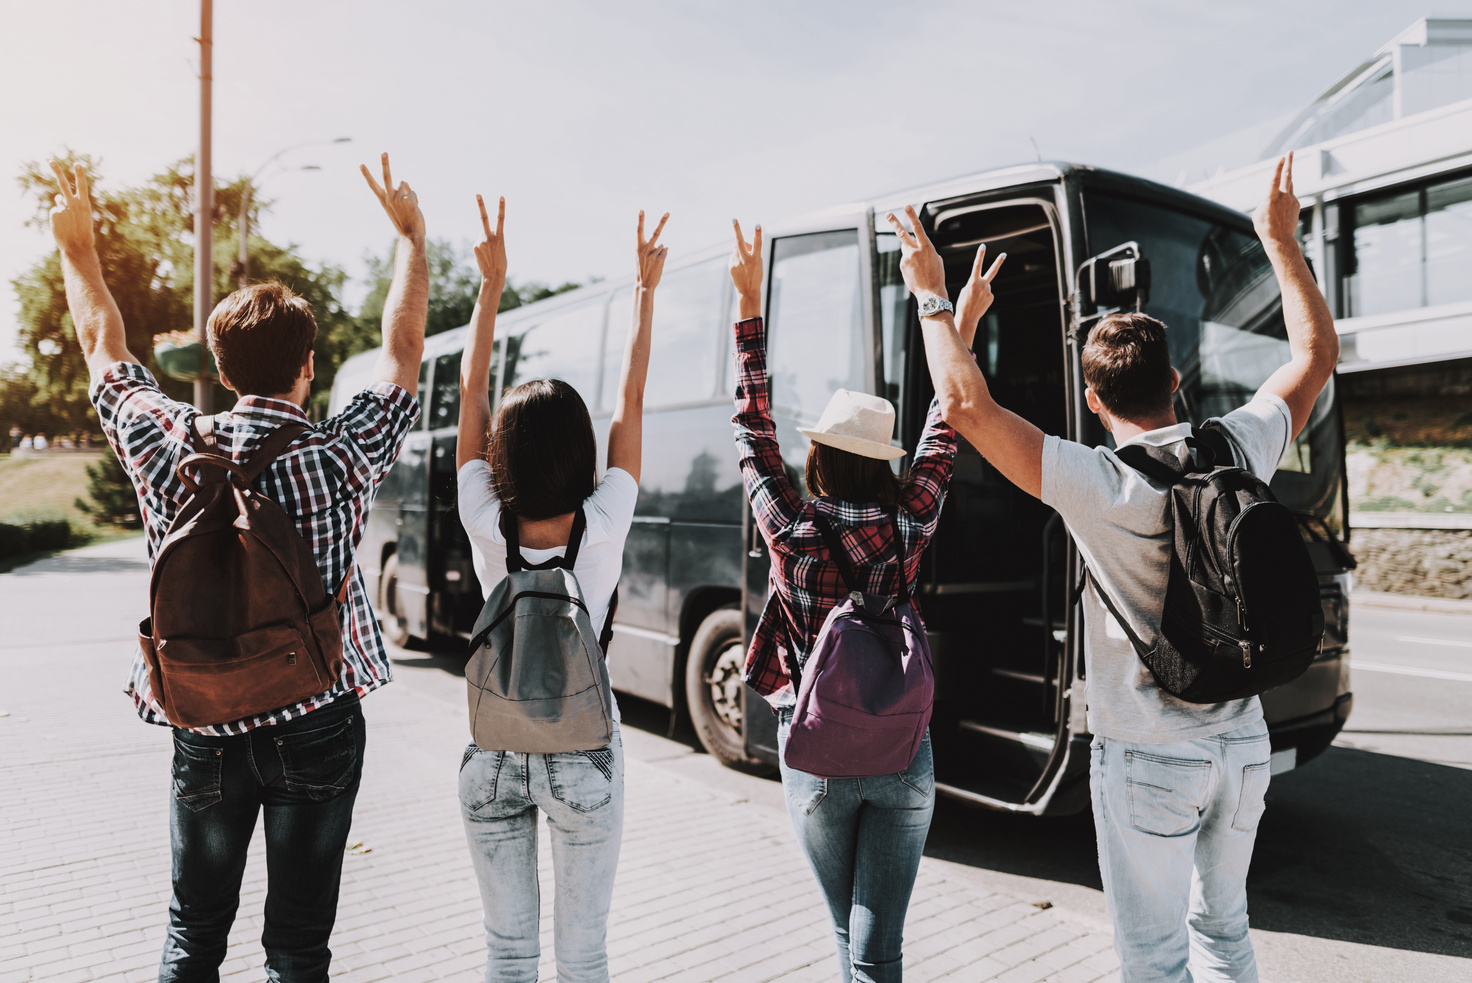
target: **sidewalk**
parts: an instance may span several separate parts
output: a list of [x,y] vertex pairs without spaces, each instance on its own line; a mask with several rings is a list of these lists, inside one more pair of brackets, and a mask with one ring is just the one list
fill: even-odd
[[[142,725],[118,690],[126,664],[127,630],[146,605],[146,568],[141,539],[66,554],[0,577],[0,608],[26,618],[0,638],[0,672],[8,683],[0,704],[0,767],[7,837],[0,844],[0,981],[148,980],[155,978],[169,894],[167,804],[171,747],[167,731]],[[726,792],[660,764],[671,742],[632,728],[628,730],[626,829],[609,933],[612,976],[619,983],[735,981],[830,981],[838,974],[826,914],[784,815],[765,801]],[[461,680],[410,654],[393,684],[364,701],[370,737],[333,944],[335,981],[478,979],[484,965],[479,902],[458,813],[455,772],[466,740]],[[965,882],[950,864],[927,858],[922,865],[906,930],[906,980],[1084,983],[1118,976],[1108,937],[1060,914]],[[264,863],[258,829],[223,980],[259,980]],[[551,941],[551,892],[543,890],[542,980],[555,980]],[[550,859],[543,834],[543,884],[550,886]]]

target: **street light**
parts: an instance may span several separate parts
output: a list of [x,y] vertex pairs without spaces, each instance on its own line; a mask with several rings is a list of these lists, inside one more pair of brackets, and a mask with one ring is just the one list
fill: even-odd
[[[266,160],[247,181],[242,194],[239,219],[238,287],[243,288],[248,285],[248,262],[249,208],[257,180],[264,171],[286,153],[309,146],[318,146],[351,142],[351,137],[341,137],[328,141],[311,141],[290,146],[279,151]],[[280,168],[284,170],[299,170],[303,171],[320,170],[321,166],[312,164],[293,168]]]

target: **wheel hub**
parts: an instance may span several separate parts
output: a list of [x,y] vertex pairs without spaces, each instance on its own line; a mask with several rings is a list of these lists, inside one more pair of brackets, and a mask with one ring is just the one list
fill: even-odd
[[738,641],[721,650],[714,661],[705,679],[712,707],[724,725],[737,732],[741,729],[743,721],[742,702],[744,646]]

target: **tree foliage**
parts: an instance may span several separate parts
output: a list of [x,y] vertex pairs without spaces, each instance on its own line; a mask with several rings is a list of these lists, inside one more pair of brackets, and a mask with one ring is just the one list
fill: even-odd
[[115,455],[109,451],[95,464],[86,465],[90,501],[79,498],[75,499],[75,507],[88,514],[96,525],[109,525],[126,529],[140,529],[143,525],[139,509],[136,491],[129,477]]
[[[88,169],[98,223],[96,240],[103,276],[122,313],[129,350],[158,376],[163,389],[176,399],[191,399],[191,384],[167,379],[159,373],[152,353],[154,335],[193,327],[194,251],[193,158],[182,159],[136,187],[111,188],[92,157],[68,153],[63,165],[81,162]],[[88,373],[67,306],[58,252],[52,251],[12,282],[20,303],[20,347],[31,354],[31,366],[9,369],[0,378],[0,430],[14,425],[53,432],[98,428],[88,400]],[[252,280],[278,279],[310,302],[319,324],[314,390],[328,391],[342,355],[366,347],[356,336],[357,320],[341,306],[344,271],[329,265],[314,267],[300,258],[294,244],[280,245],[254,233],[270,203],[252,196],[249,246]],[[230,260],[239,253],[238,213],[247,180],[239,178],[216,187],[214,297],[221,298],[237,287],[230,274]],[[39,161],[24,164],[18,181],[36,206],[29,224],[45,226],[55,190],[53,175]],[[216,386],[216,407],[231,406],[233,394]]]

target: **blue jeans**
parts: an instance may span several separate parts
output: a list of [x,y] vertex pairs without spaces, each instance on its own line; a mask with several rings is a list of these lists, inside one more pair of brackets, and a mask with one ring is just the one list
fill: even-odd
[[1095,737],[1092,746],[1090,779],[1101,872],[1124,983],[1256,983],[1258,975],[1248,928],[1246,879],[1270,775],[1270,745],[1265,723],[1258,722],[1228,733],[1176,744],[1135,744]]
[[624,762],[620,731],[615,723],[611,745],[594,751],[545,754],[486,751],[471,743],[462,757],[458,791],[470,851],[482,898],[488,953],[486,983],[529,983],[538,979],[540,890],[537,865],[537,810],[545,812],[550,833],[554,879],[554,940],[558,983],[609,983],[606,930],[621,843],[624,800]]
[[935,794],[931,743],[928,731],[912,764],[902,773],[863,778],[824,779],[788,767],[783,759],[792,716],[790,709],[780,714],[778,733],[780,771],[788,810],[799,844],[826,899],[832,921],[842,983],[889,983],[902,980],[902,946],[905,918],[932,817]]
[[260,727],[242,735],[214,738],[175,728],[170,828],[173,888],[169,925],[159,973],[159,981],[216,981],[237,907],[248,848],[258,815],[263,809],[268,883],[262,939],[268,981],[327,981],[331,954],[327,944],[335,920],[343,858],[361,773],[366,731],[358,698],[351,696],[283,724]]

